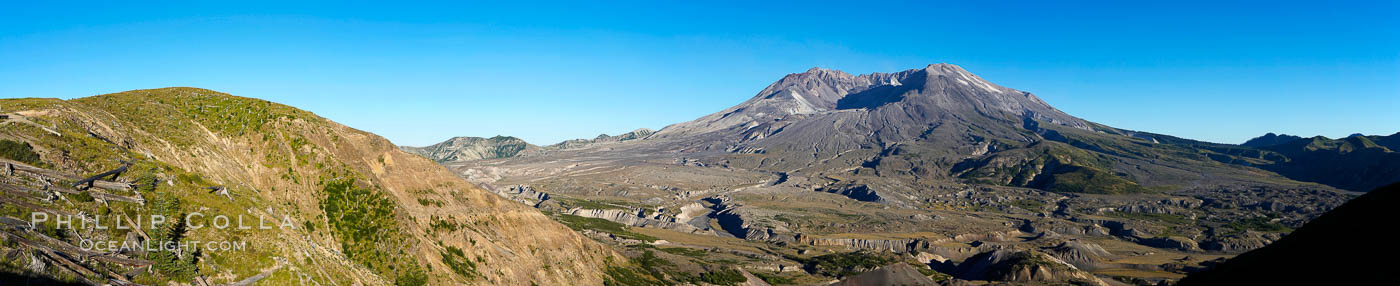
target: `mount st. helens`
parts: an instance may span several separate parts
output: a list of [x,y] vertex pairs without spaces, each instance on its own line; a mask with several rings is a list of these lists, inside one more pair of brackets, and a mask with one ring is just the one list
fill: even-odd
[[[657,280],[683,282],[685,276],[739,270],[773,282],[820,283],[901,261],[913,262],[932,278],[977,280],[1103,283],[1108,280],[1143,283],[1174,279],[1213,260],[1263,246],[1306,221],[1352,197],[1354,193],[1288,177],[1263,166],[1281,162],[1277,152],[1246,146],[1210,143],[1106,126],[1068,115],[1030,93],[996,85],[957,66],[938,64],[902,72],[855,75],[820,68],[786,76],[739,105],[687,122],[675,124],[638,139],[596,143],[492,159],[441,161],[459,175],[516,201],[549,211],[556,218],[601,240],[622,246],[630,257],[656,256],[675,263],[658,267]],[[822,271],[826,261],[842,261],[844,271]],[[647,241],[662,251],[634,246]]]
[[[169,282],[197,284],[243,284],[402,285],[475,283],[524,285],[601,284],[608,268],[625,269],[626,261],[615,252],[549,219],[538,211],[485,192],[429,160],[399,150],[387,140],[287,106],[195,88],[139,90],[67,100],[33,98],[0,100],[0,135],[7,171],[0,175],[4,215],[3,273],[31,281],[163,285]],[[30,212],[106,217],[166,214],[172,217],[197,212],[210,216],[289,217],[297,227],[268,230],[166,228],[140,231],[111,228],[57,229],[49,222],[32,229],[27,226]],[[103,254],[72,247],[85,239],[100,241],[247,241],[244,251],[173,252],[136,249]],[[87,189],[74,181],[112,169],[125,170],[115,177],[104,177]]]

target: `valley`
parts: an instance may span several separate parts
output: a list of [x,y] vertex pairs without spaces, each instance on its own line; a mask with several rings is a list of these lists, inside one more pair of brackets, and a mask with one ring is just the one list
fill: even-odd
[[[786,76],[747,101],[726,110],[629,139],[579,144],[501,158],[458,160],[419,153],[442,163],[460,176],[506,198],[536,208],[635,259],[654,256],[672,263],[648,267],[656,280],[682,284],[691,276],[739,270],[773,284],[825,284],[898,262],[931,274],[914,276],[948,281],[1001,281],[1034,283],[1147,284],[1173,281],[1239,253],[1260,248],[1365,190],[1331,182],[1316,183],[1277,168],[1299,156],[1277,149],[1203,142],[1146,132],[1119,129],[1080,119],[1059,111],[1029,93],[998,86],[953,65],[939,64],[901,72],[854,75],[819,68]],[[1363,180],[1394,180],[1384,167],[1370,167]],[[836,272],[817,270],[825,258],[853,263]],[[1397,153],[1376,144],[1355,143],[1387,156]]]

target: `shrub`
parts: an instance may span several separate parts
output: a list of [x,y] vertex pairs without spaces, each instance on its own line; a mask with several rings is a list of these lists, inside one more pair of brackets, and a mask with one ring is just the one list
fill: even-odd
[[697,277],[698,282],[708,283],[718,285],[736,285],[747,281],[747,279],[740,271],[730,268],[726,268],[726,269],[702,273]]
[[34,152],[32,146],[25,142],[21,142],[9,140],[0,139],[0,157],[2,157],[31,165],[42,166],[39,154]]
[[324,198],[320,204],[327,218],[329,229],[340,244],[343,252],[353,261],[366,266],[381,275],[394,277],[397,285],[422,285],[426,283],[426,276],[412,257],[403,255],[403,246],[408,242],[400,233],[394,219],[396,208],[395,204],[375,189],[355,186],[353,179],[336,179],[322,182]]
[[480,277],[480,273],[476,270],[477,265],[469,259],[467,259],[463,250],[453,246],[447,246],[445,250],[440,252],[443,263],[449,267],[453,272],[465,278],[471,279],[476,277]]

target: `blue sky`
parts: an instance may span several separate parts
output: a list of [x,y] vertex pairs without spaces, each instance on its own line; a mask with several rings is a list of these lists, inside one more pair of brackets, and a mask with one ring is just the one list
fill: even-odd
[[10,1],[0,4],[0,97],[79,97],[141,88],[196,86],[288,104],[407,145],[426,145],[455,136],[515,135],[537,144],[679,123],[737,104],[786,74],[821,66],[854,73],[891,72],[937,63],[954,63],[1000,85],[1032,92],[1069,114],[1111,126],[1235,144],[1267,132],[1338,137],[1353,133],[1392,134],[1400,128],[1400,7],[1393,1],[1262,2],[1176,1],[966,1],[976,3],[902,2],[615,1],[599,4],[565,2],[489,3],[400,2],[395,4],[314,2],[217,4],[194,1],[147,3]]

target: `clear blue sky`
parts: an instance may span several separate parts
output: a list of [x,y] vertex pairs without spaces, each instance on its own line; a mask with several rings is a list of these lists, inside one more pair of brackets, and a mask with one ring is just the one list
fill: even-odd
[[474,4],[429,3],[371,4],[247,2],[234,5],[187,1],[135,5],[110,1],[46,3],[51,1],[10,1],[0,4],[0,97],[79,97],[142,88],[196,86],[288,104],[407,145],[425,145],[456,136],[514,135],[538,144],[682,122],[738,104],[780,77],[816,66],[858,73],[899,71],[936,63],[954,63],[1001,85],[1032,92],[1069,114],[1113,126],[1232,144],[1268,132],[1338,137],[1352,133],[1389,134],[1400,131],[1400,7],[1393,1],[1273,1],[1222,3],[1226,1],[963,1],[976,3],[876,2],[642,1],[579,5],[576,1]]

